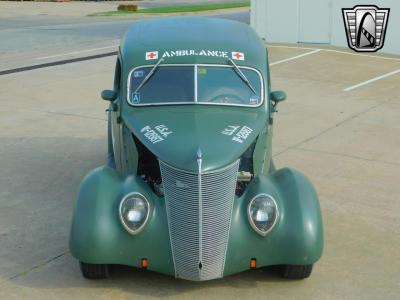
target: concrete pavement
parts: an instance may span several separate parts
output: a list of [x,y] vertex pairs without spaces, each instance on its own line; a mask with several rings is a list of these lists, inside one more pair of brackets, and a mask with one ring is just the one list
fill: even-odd
[[[171,15],[159,14],[140,14],[121,17],[85,17],[90,13],[116,9],[118,2],[103,2],[99,3],[89,2],[47,3],[39,2],[8,2],[0,1],[0,40],[5,42],[0,43],[0,71],[30,65],[38,64],[60,60],[109,52],[116,50],[120,40],[127,29],[139,19],[166,17]],[[249,9],[243,8],[194,13],[204,15],[232,19],[249,23]],[[163,6],[177,3],[183,4],[188,1],[176,0],[163,1],[159,0],[140,1],[140,6]],[[180,13],[175,15],[184,15],[187,13]],[[209,0],[208,2],[214,2],[217,0]]]
[[104,163],[106,150],[106,120],[104,111],[107,104],[98,97],[102,89],[111,87],[115,57],[107,58],[0,76],[0,167],[3,174],[0,178],[0,299],[110,299],[151,299],[158,298],[189,299],[266,299],[397,299],[400,291],[400,262],[398,252],[400,245],[400,204],[398,200],[400,171],[399,149],[400,145],[400,73],[347,92],[343,91],[348,87],[400,68],[399,59],[370,58],[365,56],[327,51],[319,51],[297,59],[285,60],[313,50],[282,46],[270,47],[270,56],[273,88],[287,90],[289,99],[280,105],[275,121],[274,144],[274,159],[277,167],[291,166],[307,174],[315,185],[320,197],[325,227],[325,250],[321,261],[317,263],[311,278],[303,281],[283,281],[273,269],[250,271],[215,281],[195,283],[178,280],[154,273],[118,267],[108,281],[89,281],[82,278],[77,264],[68,251],[68,238],[72,209],[79,184],[85,174],[93,168]]

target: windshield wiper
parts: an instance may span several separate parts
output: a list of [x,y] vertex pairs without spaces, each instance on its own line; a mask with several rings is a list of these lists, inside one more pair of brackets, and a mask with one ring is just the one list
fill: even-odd
[[147,75],[139,85],[134,92],[135,93],[137,93],[151,77],[152,76],[153,76],[156,71],[158,67],[164,60],[164,58],[161,58],[153,67]]
[[238,75],[247,85],[254,93],[254,94],[258,95],[257,94],[255,90],[248,79],[247,78],[243,73],[232,59],[228,58],[229,62],[233,65],[235,71]]

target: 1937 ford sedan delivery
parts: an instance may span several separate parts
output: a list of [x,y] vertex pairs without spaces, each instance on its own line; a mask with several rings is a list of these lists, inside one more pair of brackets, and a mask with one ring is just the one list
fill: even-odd
[[80,262],[83,275],[88,278],[103,278],[107,276],[110,265],[119,264],[143,268],[189,280],[200,281],[215,279],[249,269],[281,264],[283,276],[290,278],[304,278],[310,275],[313,264],[321,257],[323,246],[322,222],[318,198],[312,185],[304,175],[290,168],[276,170],[271,159],[271,146],[273,115],[277,103],[285,99],[285,92],[271,92],[267,50],[263,43],[250,27],[239,22],[201,17],[179,17],[138,22],[126,33],[119,50],[115,71],[114,89],[102,91],[103,99],[110,101],[108,124],[108,163],[90,172],[82,182],[74,212],[70,240],[71,252]]

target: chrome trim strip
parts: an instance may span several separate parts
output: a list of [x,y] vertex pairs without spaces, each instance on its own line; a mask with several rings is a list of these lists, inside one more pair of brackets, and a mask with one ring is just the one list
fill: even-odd
[[[168,227],[174,266],[175,277],[197,281],[203,281],[223,277],[231,225],[239,160],[229,166],[204,174],[202,170],[202,156],[199,148],[197,155],[198,172],[190,172],[172,167],[160,160],[159,161],[163,184],[168,222]],[[178,186],[177,182],[184,184]]]
[[[127,80],[127,100],[128,104],[134,107],[156,106],[171,105],[209,105],[241,107],[246,107],[255,108],[259,107],[263,105],[265,100],[265,95],[264,78],[261,72],[255,68],[244,66],[239,66],[240,69],[246,69],[254,71],[259,75],[261,84],[261,100],[260,104],[256,105],[235,104],[219,103],[200,102],[196,101],[197,97],[197,72],[194,73],[195,77],[196,77],[195,98],[193,101],[181,102],[170,102],[158,103],[136,104],[132,103],[130,97],[130,92],[131,76],[134,71],[140,68],[151,67],[155,65],[142,65],[134,68],[129,72]],[[234,68],[232,65],[212,64],[160,64],[159,67],[168,66],[192,66],[194,67],[203,66]]]
[[[247,213],[249,222],[251,226],[256,232],[262,236],[266,236],[275,226],[276,225],[280,215],[278,206],[275,200],[271,195],[264,193],[260,193],[253,197],[249,202],[247,209]],[[252,203],[255,199],[260,197],[261,195],[270,199],[274,202],[276,209],[276,216],[274,221],[270,228],[265,232],[262,231],[258,229],[251,217],[250,212],[250,208]]]
[[198,75],[197,77],[198,69],[198,65],[196,65],[198,64],[194,65],[194,102],[197,103],[198,101]]
[[136,107],[146,107],[157,106],[176,105],[174,106],[183,105],[207,105],[212,106],[210,105],[216,106],[220,106],[237,107],[256,108],[260,107],[262,103],[260,105],[256,106],[252,106],[241,104],[233,104],[221,103],[201,102],[195,102],[191,101],[193,102],[167,102],[160,104],[162,103],[152,103],[137,105],[129,103],[127,103],[131,106]]
[[198,174],[198,197],[199,205],[198,203],[199,211],[199,263],[199,269],[200,277],[199,275],[200,279],[202,276],[201,277],[202,268],[200,268],[200,264],[202,264],[203,252],[203,242],[202,244],[203,238],[203,213],[202,192],[202,153],[200,148],[198,148],[197,152]]
[[[239,161],[239,159],[232,163],[222,168],[205,172],[203,171],[202,170],[202,175],[213,174],[211,173],[220,172],[230,168],[231,167]],[[161,162],[165,165],[169,166],[168,167],[173,169],[177,171],[184,172],[190,174],[192,174],[197,175],[198,173],[199,172],[195,172],[182,169],[177,168],[169,164],[164,161],[158,160]]]
[[[167,216],[168,229],[170,244],[171,255],[172,257],[174,268],[175,278],[177,278],[177,270],[174,252],[172,237],[171,226],[169,225],[170,221],[169,221],[171,218],[167,202],[165,200],[165,190],[164,193],[164,203]],[[163,172],[161,166],[162,161],[160,160],[158,160],[160,168],[161,177],[163,178]]]
[[[124,196],[120,202],[118,211],[120,220],[123,226],[130,234],[135,235],[141,232],[147,223],[148,219],[150,214],[151,206],[149,202],[146,197],[142,194],[138,192],[130,192]],[[140,197],[144,199],[148,206],[148,210],[146,216],[146,217],[143,223],[137,230],[133,230],[128,227],[125,223],[123,219],[121,209],[122,209],[122,205],[127,198],[129,198],[135,195],[139,195]]]

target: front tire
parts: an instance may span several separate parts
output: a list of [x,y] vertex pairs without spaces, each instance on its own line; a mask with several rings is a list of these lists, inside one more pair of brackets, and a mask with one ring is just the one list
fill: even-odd
[[80,262],[80,268],[83,276],[88,279],[104,279],[109,277],[109,266],[106,264],[90,264],[82,262]]
[[313,263],[309,265],[285,265],[283,268],[283,272],[282,276],[285,278],[292,279],[302,279],[307,278],[311,275],[313,267]]

